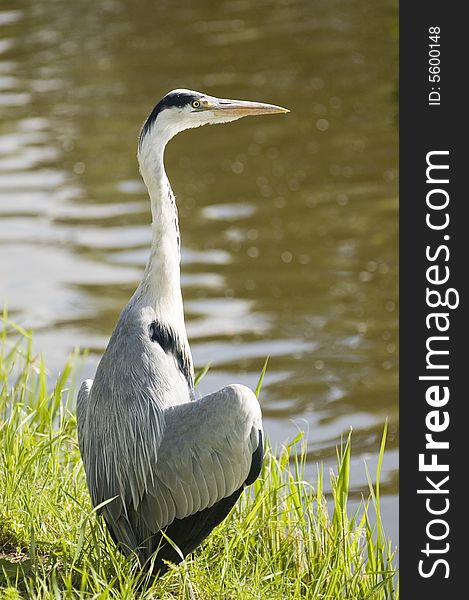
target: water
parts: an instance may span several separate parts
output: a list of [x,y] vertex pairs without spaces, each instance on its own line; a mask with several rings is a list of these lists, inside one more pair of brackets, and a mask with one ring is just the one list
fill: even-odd
[[12,318],[35,329],[35,349],[44,352],[52,378],[74,347],[89,348],[82,375],[91,377],[120,311],[137,285],[148,254],[150,210],[136,164],[136,138],[142,122],[158,99],[171,88],[186,87],[221,96],[270,102],[291,108],[290,115],[250,118],[237,123],[185,132],[172,141],[166,153],[167,170],[178,201],[183,246],[182,277],[187,323],[196,369],[212,364],[200,387],[203,394],[233,381],[255,386],[267,355],[271,356],[261,398],[267,431],[275,446],[293,438],[300,429],[307,432],[309,460],[308,475],[314,481],[317,461],[332,467],[341,435],[353,428],[352,490],[357,500],[367,488],[364,459],[373,473],[385,418],[389,420],[390,438],[381,480],[386,530],[397,543],[398,440],[397,431],[397,51],[394,30],[397,14],[396,2],[282,0],[278,1],[164,2],[34,0],[2,0],[0,7],[0,302],[7,302]]

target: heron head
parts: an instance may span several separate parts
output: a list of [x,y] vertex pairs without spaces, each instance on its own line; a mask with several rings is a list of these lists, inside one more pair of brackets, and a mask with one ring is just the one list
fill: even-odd
[[141,147],[145,140],[152,137],[153,130],[157,132],[159,139],[165,143],[179,132],[204,125],[230,122],[246,116],[281,113],[288,113],[290,110],[274,105],[255,102],[217,98],[200,92],[183,89],[176,89],[165,95],[154,108],[145,122],[140,134],[139,147]]

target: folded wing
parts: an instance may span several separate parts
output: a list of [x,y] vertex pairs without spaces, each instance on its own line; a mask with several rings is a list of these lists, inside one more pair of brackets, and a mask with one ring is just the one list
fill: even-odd
[[[102,511],[114,539],[125,553],[136,551],[142,563],[148,560],[154,551],[159,549],[155,565],[160,570],[164,569],[162,559],[180,562],[180,556],[162,537],[161,530],[177,545],[184,556],[193,550],[229,512],[246,484],[252,483],[259,474],[262,461],[262,432],[260,407],[254,393],[244,386],[232,385],[194,402],[178,405],[164,410],[161,439],[155,444],[155,431],[151,414],[139,423],[140,430],[134,460],[125,467],[132,472],[123,474],[122,468],[114,467],[115,473],[102,473],[103,478],[93,470],[105,468],[88,456],[83,458],[94,505],[111,498],[117,497],[103,507]],[[154,461],[148,461],[148,448],[141,448],[145,444],[156,449]],[[83,454],[90,445],[79,443]],[[108,468],[118,462],[106,461]]]

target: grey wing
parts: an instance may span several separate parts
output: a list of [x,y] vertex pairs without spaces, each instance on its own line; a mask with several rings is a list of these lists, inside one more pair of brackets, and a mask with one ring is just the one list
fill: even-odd
[[150,494],[154,499],[155,524],[160,529],[169,523],[164,517],[164,504],[175,502],[176,518],[183,518],[208,507],[225,497],[229,496],[243,484],[249,476],[253,455],[258,446],[261,427],[261,413],[259,404],[253,392],[244,386],[229,386],[213,394],[206,396],[197,402],[172,407],[166,416],[166,427],[160,448],[155,472],[156,480]]
[[[185,554],[192,551],[209,532],[226,516],[246,484],[252,483],[259,473],[262,457],[262,430],[260,406],[253,392],[244,386],[232,385],[197,401],[171,407],[165,411],[164,431],[153,468],[146,476],[144,488],[140,490],[139,502],[122,505],[118,515],[114,507],[104,506],[103,511],[114,537],[121,541],[124,545],[134,539],[137,544],[141,558],[147,559],[161,541],[161,537],[154,534],[167,527],[168,534]],[[168,555],[170,559],[178,562],[176,557]]]
[[[103,485],[103,489],[99,489],[97,484],[98,479],[102,482],[106,481],[106,477],[97,477],[99,469],[99,462],[98,455],[92,451],[96,431],[93,426],[95,423],[88,421],[88,417],[90,400],[90,392],[93,384],[93,380],[89,379],[83,382],[77,395],[76,411],[78,443],[84,466],[93,505],[97,506],[104,500],[117,496],[117,490],[116,486]],[[106,519],[115,542],[125,544],[125,548],[130,548],[135,547],[136,540],[130,528],[125,529],[124,524],[121,525],[121,534],[119,540],[115,535],[111,523],[121,521],[121,513],[122,503],[110,502],[108,509],[108,515]]]

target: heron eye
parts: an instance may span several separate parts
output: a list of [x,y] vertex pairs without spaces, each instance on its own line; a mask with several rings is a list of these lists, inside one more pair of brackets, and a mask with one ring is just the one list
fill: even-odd
[[192,107],[195,108],[199,108],[200,106],[200,102],[198,100],[194,100],[192,103]]

